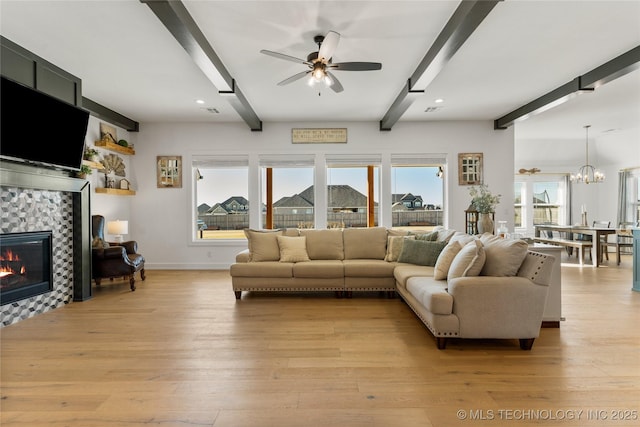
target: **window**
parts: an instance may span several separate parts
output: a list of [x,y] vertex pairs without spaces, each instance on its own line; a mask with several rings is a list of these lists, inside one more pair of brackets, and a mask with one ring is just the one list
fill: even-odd
[[315,198],[313,156],[288,156],[284,155],[272,156],[264,156],[260,157],[261,173],[261,181],[262,223],[264,228],[314,228],[315,224],[314,215],[314,208]]
[[250,204],[248,198],[248,159],[244,156],[211,157],[195,157],[192,164],[195,180],[195,207],[196,217],[194,227],[195,240],[218,239],[245,239],[243,229],[249,227],[249,214]]
[[446,156],[438,154],[421,154],[395,154],[391,156],[391,203],[392,227],[413,227],[422,228],[443,225],[444,187],[444,167],[446,163]]
[[522,228],[525,222],[523,208],[527,204],[523,204],[523,197],[527,198],[526,197],[526,183],[516,181],[514,184],[514,228]]
[[534,225],[549,224],[566,225],[567,207],[566,176],[562,175],[552,175],[523,177],[519,175],[514,185],[514,206],[515,214],[514,223],[516,232],[531,236],[534,234]]
[[327,155],[326,159],[327,165],[327,228],[359,227],[376,226],[378,222],[379,184],[379,166],[381,162],[381,155]]

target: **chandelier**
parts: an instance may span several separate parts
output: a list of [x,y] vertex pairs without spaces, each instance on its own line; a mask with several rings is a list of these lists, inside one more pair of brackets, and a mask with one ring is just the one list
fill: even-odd
[[583,183],[587,184],[592,183],[599,183],[604,181],[605,177],[603,173],[596,169],[593,165],[589,164],[589,145],[588,132],[590,125],[585,126],[586,132],[586,164],[580,167],[575,175],[571,174],[570,178],[571,182]]

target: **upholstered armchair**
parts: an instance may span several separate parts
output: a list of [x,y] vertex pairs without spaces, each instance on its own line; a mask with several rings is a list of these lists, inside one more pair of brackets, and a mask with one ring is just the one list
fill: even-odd
[[105,242],[104,235],[105,218],[100,215],[92,215],[92,277],[95,281],[96,285],[100,286],[102,278],[128,277],[130,285],[131,291],[136,291],[134,274],[139,271],[142,280],[145,281],[144,258],[141,254],[137,253],[137,241],[126,241],[121,243]]

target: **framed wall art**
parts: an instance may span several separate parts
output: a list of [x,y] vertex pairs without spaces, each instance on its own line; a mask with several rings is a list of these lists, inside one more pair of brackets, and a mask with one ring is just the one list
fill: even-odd
[[182,188],[182,156],[157,156],[157,188]]
[[483,153],[458,153],[458,159],[459,185],[478,185],[483,183]]

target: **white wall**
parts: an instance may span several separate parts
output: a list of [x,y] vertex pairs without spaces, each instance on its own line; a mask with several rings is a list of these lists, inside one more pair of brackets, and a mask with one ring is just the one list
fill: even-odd
[[[131,160],[133,182],[138,193],[130,202],[130,238],[136,240],[147,261],[146,266],[150,269],[199,269],[226,268],[234,261],[236,253],[246,247],[246,241],[191,243],[192,221],[191,175],[190,160],[193,154],[222,154],[249,153],[251,162],[256,164],[258,154],[290,154],[295,153],[336,154],[381,153],[384,165],[391,153],[446,153],[448,161],[445,195],[446,223],[451,228],[464,229],[464,211],[470,203],[467,186],[459,186],[457,182],[457,154],[464,152],[484,152],[484,180],[494,192],[504,195],[496,213],[496,220],[508,220],[511,227],[513,219],[513,183],[514,157],[513,129],[494,131],[492,121],[471,122],[400,122],[389,132],[379,132],[377,123],[265,123],[263,132],[251,132],[244,123],[211,124],[205,123],[143,123],[139,134],[134,135],[136,154]],[[348,144],[291,144],[291,131],[293,127],[346,127],[348,131]],[[183,159],[183,188],[157,189],[156,184],[156,159],[157,155],[181,155]],[[252,176],[249,198],[259,195],[259,182]],[[392,188],[383,180],[391,180],[381,170],[381,188]]]
[[[573,223],[580,222],[581,205],[585,204],[589,222],[596,220],[610,221],[614,227],[617,219],[618,170],[628,168],[640,168],[640,135],[635,131],[619,131],[603,134],[594,138],[590,136],[589,147],[589,162],[605,174],[606,179],[603,183],[595,184],[573,184]],[[541,173],[576,173],[578,168],[585,164],[585,139],[569,140],[523,140],[519,138],[516,124],[515,135],[515,171],[521,168],[529,169],[535,167],[541,169]]]

